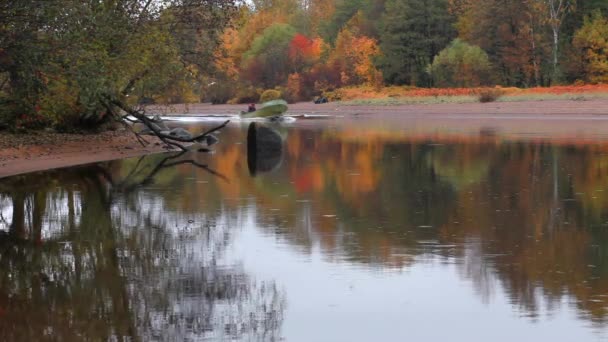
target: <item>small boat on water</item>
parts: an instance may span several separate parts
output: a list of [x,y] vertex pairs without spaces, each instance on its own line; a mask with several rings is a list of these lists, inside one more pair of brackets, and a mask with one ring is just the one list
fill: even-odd
[[282,100],[272,100],[274,101],[269,101],[262,104],[261,108],[253,112],[248,112],[242,111],[240,115],[242,119],[243,118],[265,118],[281,116],[287,111],[288,107],[286,101]]

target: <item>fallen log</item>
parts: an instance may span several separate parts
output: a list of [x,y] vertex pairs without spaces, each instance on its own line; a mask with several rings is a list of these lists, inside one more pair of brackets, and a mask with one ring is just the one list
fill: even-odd
[[[146,126],[148,130],[169,146],[177,147],[183,151],[188,151],[188,147],[181,143],[207,143],[207,145],[211,145],[217,142],[217,138],[211,134],[225,127],[231,121],[229,120],[201,134],[195,136],[183,128],[175,129],[168,132],[164,131],[161,126],[152,119],[147,116],[143,110],[137,110],[116,99],[107,99],[109,105],[105,107],[115,106],[125,112],[129,116],[133,117]],[[120,116],[121,120],[124,120],[124,116]],[[139,134],[134,132],[139,138],[141,138]]]

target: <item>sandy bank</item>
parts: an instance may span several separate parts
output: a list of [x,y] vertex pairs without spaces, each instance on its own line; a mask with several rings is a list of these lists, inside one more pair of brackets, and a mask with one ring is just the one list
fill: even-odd
[[154,139],[149,139],[152,143],[146,147],[142,147],[132,133],[124,131],[120,132],[106,132],[99,134],[80,135],[76,134],[63,134],[40,132],[24,135],[19,135],[4,133],[0,134],[0,178],[18,174],[56,168],[137,156],[164,151],[161,145],[157,144]]

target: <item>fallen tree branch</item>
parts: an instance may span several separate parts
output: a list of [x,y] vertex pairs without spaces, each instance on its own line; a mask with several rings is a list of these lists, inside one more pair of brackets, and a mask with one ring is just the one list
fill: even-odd
[[138,121],[142,123],[156,136],[167,145],[177,147],[184,151],[188,151],[188,148],[180,143],[189,143],[200,142],[212,133],[224,128],[230,121],[229,119],[220,125],[194,137],[187,138],[165,134],[161,132],[151,119],[146,116],[144,112],[133,109],[117,99],[108,98],[108,103],[119,108],[131,116],[135,117]]

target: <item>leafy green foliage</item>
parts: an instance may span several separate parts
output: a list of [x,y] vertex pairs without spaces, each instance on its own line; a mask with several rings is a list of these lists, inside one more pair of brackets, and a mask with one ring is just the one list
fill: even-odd
[[489,84],[491,79],[491,66],[487,55],[481,48],[469,44],[458,39],[456,39],[445,49],[440,52],[434,59],[428,70],[432,77],[435,86],[444,87],[476,87]]
[[289,48],[292,40],[296,34],[296,30],[292,26],[285,24],[274,24],[263,31],[262,35],[257,37],[254,41],[250,49],[244,54],[245,62],[245,70],[248,72],[247,77],[251,82],[269,87],[275,86],[285,81],[290,70]]

